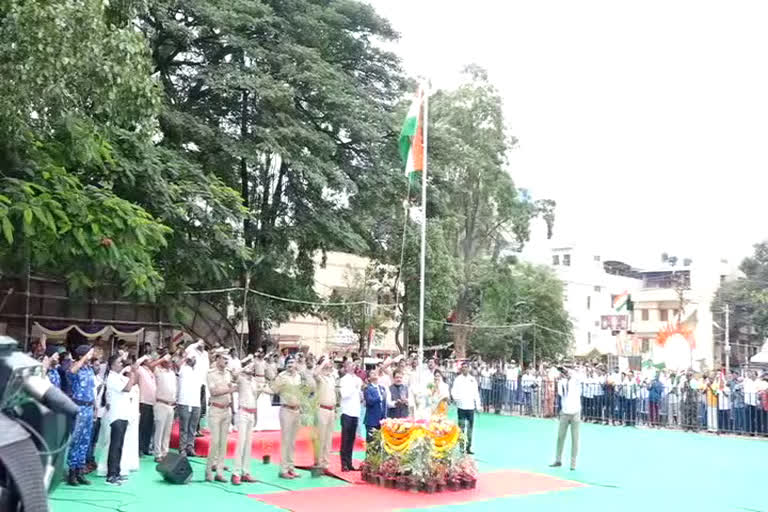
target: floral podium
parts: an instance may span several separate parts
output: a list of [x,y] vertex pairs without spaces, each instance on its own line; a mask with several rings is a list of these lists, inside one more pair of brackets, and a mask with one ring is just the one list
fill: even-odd
[[463,451],[463,434],[457,424],[445,417],[447,403],[438,408],[438,412],[428,420],[417,420],[412,418],[386,419],[381,422],[380,430],[375,432],[372,440],[367,447],[365,460],[361,467],[363,480],[372,484],[416,492],[422,491],[430,493],[452,490],[474,488],[476,484],[477,468],[474,459]]

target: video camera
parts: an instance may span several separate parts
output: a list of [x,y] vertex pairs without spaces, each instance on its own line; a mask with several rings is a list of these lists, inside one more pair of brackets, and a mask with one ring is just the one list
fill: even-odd
[[67,448],[79,409],[63,392],[51,384],[43,374],[42,364],[18,350],[18,342],[7,336],[0,336],[0,511],[23,511],[27,512],[48,511],[47,494],[57,486],[61,478]]

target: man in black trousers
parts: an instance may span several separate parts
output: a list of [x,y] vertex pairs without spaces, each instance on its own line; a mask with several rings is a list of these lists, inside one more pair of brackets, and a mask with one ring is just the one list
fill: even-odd
[[345,373],[339,382],[341,399],[340,402],[342,435],[340,455],[342,471],[355,471],[358,469],[353,466],[352,459],[352,454],[356,437],[361,409],[363,381],[355,374],[352,362],[347,362],[344,369]]

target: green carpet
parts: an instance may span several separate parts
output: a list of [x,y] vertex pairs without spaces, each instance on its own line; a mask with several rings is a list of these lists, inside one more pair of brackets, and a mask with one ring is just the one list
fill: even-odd
[[[741,511],[768,512],[768,502],[763,485],[768,459],[768,440],[743,439],[659,430],[651,430],[582,424],[580,453],[577,470],[572,472],[567,469],[569,450],[568,442],[564,456],[565,468],[551,469],[546,466],[553,460],[556,424],[553,420],[509,417],[482,414],[476,418],[474,448],[481,471],[512,468],[547,474],[585,483],[587,487],[543,494],[528,495],[453,506],[435,507],[429,509],[482,511],[499,510],[551,511],[562,507],[587,512],[677,511],[682,508],[705,512]],[[304,471],[301,479],[290,481],[278,479],[276,466],[253,462],[252,474],[264,482],[237,487],[227,484],[212,484],[203,482],[204,459],[195,459],[193,480],[189,485],[177,486],[164,483],[150,458],[144,458],[141,470],[132,475],[127,483],[117,488],[105,485],[103,478],[93,476],[94,486],[70,488],[63,484],[51,495],[51,507],[56,512],[95,510],[139,511],[170,510],[183,504],[184,510],[280,510],[246,497],[246,495],[316,487],[334,487],[349,485],[329,477],[312,478]]]

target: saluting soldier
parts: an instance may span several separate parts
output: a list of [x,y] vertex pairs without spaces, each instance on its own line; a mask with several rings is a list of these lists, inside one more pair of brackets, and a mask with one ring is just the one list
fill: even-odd
[[247,363],[236,378],[237,384],[239,407],[239,412],[237,428],[238,432],[238,437],[234,468],[231,481],[233,485],[239,485],[243,482],[250,483],[258,482],[249,473],[250,468],[252,436],[253,429],[256,423],[257,401],[261,385],[256,380],[255,373],[259,370],[256,360]]
[[288,356],[285,361],[285,370],[275,380],[271,388],[279,395],[281,405],[279,415],[281,430],[281,455],[280,478],[292,479],[301,477],[295,472],[294,457],[296,436],[299,428],[301,411],[300,410],[300,395],[301,375],[297,372],[295,360],[292,356]]
[[231,414],[231,394],[238,389],[234,383],[231,372],[227,368],[227,359],[225,353],[217,352],[214,356],[214,369],[209,372],[207,378],[207,384],[210,395],[210,403],[209,426],[211,437],[211,442],[206,467],[206,481],[214,481],[213,471],[216,471],[215,481],[226,482],[223,472],[224,468],[224,462],[227,452],[227,444]]
[[331,360],[322,357],[319,362],[315,377],[316,386],[315,390],[318,401],[318,407],[316,414],[317,443],[315,454],[315,467],[327,470],[329,463],[329,457],[331,448],[337,399],[336,394],[336,380],[333,374],[333,365]]

